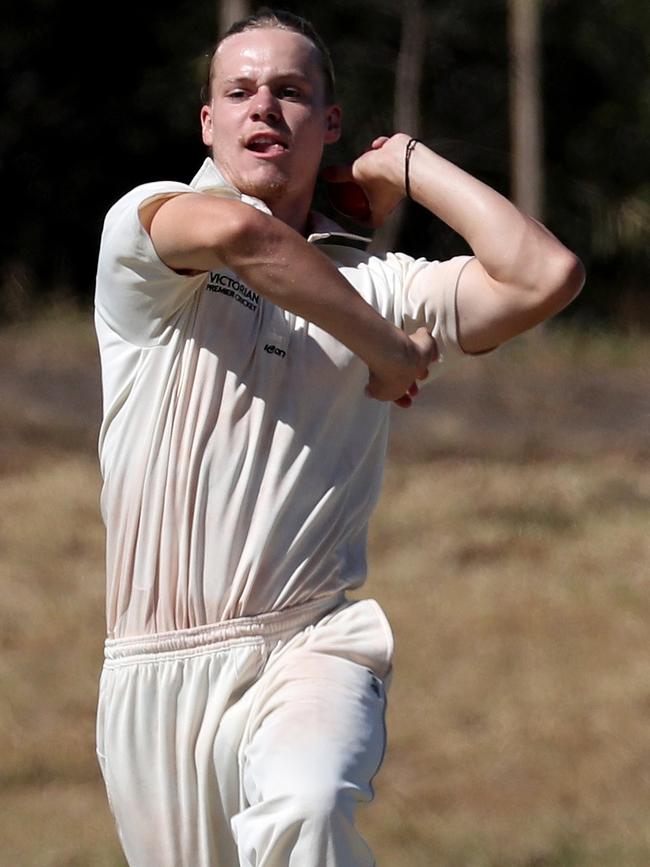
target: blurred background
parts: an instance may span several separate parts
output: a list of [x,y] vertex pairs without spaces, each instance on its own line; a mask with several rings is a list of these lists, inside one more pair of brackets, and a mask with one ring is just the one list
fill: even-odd
[[[311,19],[332,50],[344,119],[344,139],[325,156],[327,163],[352,160],[376,135],[403,128],[513,199],[544,222],[585,261],[589,280],[579,299],[551,323],[484,358],[467,361],[430,385],[410,412],[395,412],[385,491],[371,532],[370,577],[364,592],[380,600],[394,624],[398,651],[389,712],[389,754],[377,781],[377,802],[361,820],[381,864],[446,867],[646,867],[650,862],[650,533],[650,459],[647,372],[650,355],[650,6],[646,0],[401,0],[307,2],[278,4]],[[134,185],[157,179],[190,180],[206,155],[199,135],[199,93],[215,38],[231,21],[258,7],[244,2],[122,2],[91,10],[64,0],[15,0],[4,8],[0,53],[5,85],[0,96],[0,169],[6,209],[0,253],[0,865],[34,867],[119,867],[123,864],[94,755],[94,712],[104,630],[103,528],[100,519],[96,445],[100,411],[99,369],[90,313],[102,217],[113,202]],[[400,209],[373,243],[437,259],[467,251],[463,241],[416,205]]]
[[[544,217],[555,233],[582,256],[589,273],[589,290],[571,310],[572,317],[605,319],[631,329],[648,324],[650,111],[650,7],[645,0],[482,0],[375,0],[311,2],[283,4],[309,17],[332,49],[345,121],[343,141],[327,155],[327,161],[349,160],[366,148],[374,136],[401,128],[416,134],[437,150]],[[15,0],[4,9],[0,54],[5,82],[0,107],[0,165],[5,199],[11,206],[0,240],[3,315],[13,317],[57,291],[86,300],[92,293],[99,232],[106,209],[131,186],[153,179],[190,180],[205,154],[199,132],[199,93],[217,31],[252,5],[244,0],[217,3],[186,0],[131,3],[119,0],[91,15],[67,0]],[[410,207],[398,229],[398,246],[439,257],[463,245],[419,208]]]

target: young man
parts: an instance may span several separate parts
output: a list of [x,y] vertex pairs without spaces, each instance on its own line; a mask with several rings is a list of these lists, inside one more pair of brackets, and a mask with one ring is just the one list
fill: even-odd
[[149,183],[126,194],[107,214],[98,264],[96,322],[102,362],[105,415],[99,443],[103,477],[102,511],[107,527],[107,641],[98,712],[98,755],[123,848],[131,867],[360,867],[374,862],[354,823],[356,805],[372,797],[372,780],[383,758],[385,686],[393,655],[390,628],[377,603],[346,601],[346,591],[364,582],[367,521],[378,496],[391,400],[407,408],[432,363],[490,349],[560,310],[578,292],[584,276],[578,260],[541,226],[523,215],[498,194],[402,133],[378,139],[350,168],[331,171],[332,183],[355,181],[365,190],[376,226],[406,193],[462,234],[475,254],[445,262],[417,261],[400,253],[371,259],[352,237],[309,209],[324,145],[338,139],[341,119],[327,51],[307,23],[287,14],[266,12],[235,26],[216,48],[201,118],[203,140],[212,153],[191,183]]

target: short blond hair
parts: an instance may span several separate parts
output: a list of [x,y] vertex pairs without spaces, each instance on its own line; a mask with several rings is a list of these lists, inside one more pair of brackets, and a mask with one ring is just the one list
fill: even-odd
[[256,13],[234,23],[218,41],[211,55],[207,73],[207,77],[201,90],[201,99],[204,104],[208,104],[211,99],[212,78],[214,59],[217,51],[224,40],[233,35],[250,30],[266,28],[275,28],[293,31],[302,35],[312,43],[318,52],[325,85],[325,100],[327,104],[333,104],[336,100],[335,75],[330,52],[322,39],[309,21],[289,11],[262,7]]

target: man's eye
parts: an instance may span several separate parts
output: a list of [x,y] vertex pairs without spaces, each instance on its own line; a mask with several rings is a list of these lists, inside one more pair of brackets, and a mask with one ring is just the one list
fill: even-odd
[[283,86],[280,90],[281,97],[291,99],[298,99],[302,96],[301,91],[297,88],[290,86]]
[[246,98],[246,92],[242,89],[235,89],[227,93],[228,98],[235,101],[240,100]]

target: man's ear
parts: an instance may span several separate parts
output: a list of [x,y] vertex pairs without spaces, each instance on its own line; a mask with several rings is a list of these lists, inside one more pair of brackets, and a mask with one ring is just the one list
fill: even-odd
[[342,112],[340,106],[334,105],[327,109],[326,120],[325,144],[330,144],[335,143],[340,138],[341,132],[341,126]]
[[213,142],[212,113],[212,109],[211,105],[204,105],[201,109],[200,116],[202,132],[202,141],[207,146],[212,146]]

